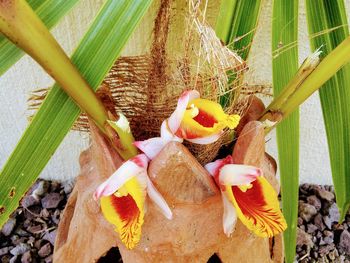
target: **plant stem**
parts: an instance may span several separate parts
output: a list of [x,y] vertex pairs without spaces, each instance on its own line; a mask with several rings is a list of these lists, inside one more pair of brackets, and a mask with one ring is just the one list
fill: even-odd
[[82,76],[39,18],[24,0],[9,0],[4,2],[0,1],[0,31],[14,43],[24,50],[38,62],[57,82],[79,106],[79,107],[86,112],[104,134],[110,141],[112,146],[119,152],[122,157],[132,157],[137,151],[133,143],[133,137],[130,130],[128,136],[123,133],[123,138],[120,138],[118,131],[110,125],[119,119],[107,111],[92,89]]
[[[267,120],[278,123],[287,117],[313,93],[317,90],[327,81],[340,69],[350,61],[350,37],[348,37],[337,47],[330,53],[318,64],[317,64],[315,59],[305,60],[310,62],[301,66],[302,71],[299,70],[295,77],[291,81],[281,93],[281,95],[274,99],[272,103],[268,107],[260,119],[262,121]],[[305,72],[306,75],[299,73],[304,73],[303,69],[307,69]],[[272,130],[268,126],[267,131]]]
[[8,0],[6,1],[0,1],[0,31],[15,44],[21,48],[36,60],[60,85],[72,98],[94,121],[99,128],[105,133],[105,127],[107,119],[107,113],[103,105],[88,84],[83,78],[62,49],[41,21],[27,3],[25,0]]

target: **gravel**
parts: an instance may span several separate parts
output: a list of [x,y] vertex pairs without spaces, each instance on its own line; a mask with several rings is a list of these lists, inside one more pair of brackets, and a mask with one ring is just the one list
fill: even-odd
[[0,263],[6,262],[19,263],[48,263],[52,262],[52,256],[57,229],[57,225],[70,193],[72,189],[72,183],[61,185],[60,183],[41,180],[38,180],[22,199],[18,208],[11,216],[7,223],[3,227],[0,234]]
[[[0,234],[0,263],[6,262],[19,263],[51,263],[59,220],[70,193],[74,185],[72,182],[62,185],[56,182],[38,180],[28,192],[26,196],[22,199],[21,204],[4,226]],[[347,215],[345,221],[339,225],[339,213],[335,201],[333,186],[323,186],[308,184],[302,184],[299,189],[299,211],[297,235],[296,260],[303,263],[310,262],[314,263],[329,262],[350,263],[350,214]],[[114,262],[121,262],[119,252],[116,250],[108,252],[106,256],[98,260],[99,263]],[[219,262],[218,259],[212,259],[208,262]]]
[[350,229],[348,229],[350,225],[350,214],[346,215],[345,221],[339,225],[340,216],[336,204],[333,186],[323,186],[308,184],[302,184],[299,189],[299,198],[297,246],[297,261],[303,263],[312,262],[329,262],[350,263]]

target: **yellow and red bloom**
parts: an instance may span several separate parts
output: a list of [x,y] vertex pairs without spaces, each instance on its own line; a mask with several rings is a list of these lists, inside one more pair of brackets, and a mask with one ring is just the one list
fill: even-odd
[[224,206],[224,214],[223,221],[224,231],[226,235],[230,236],[233,230],[237,216],[247,228],[253,232],[258,236],[263,237],[271,237],[284,231],[287,227],[286,222],[280,209],[277,194],[273,188],[263,176],[261,169],[252,166],[233,164],[233,160],[231,156],[227,157],[208,164],[205,167],[214,178],[216,183],[220,188],[222,195]]
[[201,99],[198,91],[194,90],[183,92],[179,99],[175,110],[168,119],[162,123],[161,133],[161,137],[152,138],[145,141],[134,142],[135,146],[145,153],[152,160],[169,141],[177,141],[181,142],[185,139],[196,144],[209,144],[218,140],[223,131],[227,127],[233,130],[238,124],[240,119],[239,115],[229,115],[224,112],[220,104],[206,99]]
[[171,116],[167,120],[168,127],[172,134],[192,142],[200,144],[208,144],[216,141],[222,133],[224,128],[229,127],[227,128],[234,129],[238,124],[240,119],[239,115],[229,115],[224,112],[220,104],[206,99],[201,99],[198,91],[192,90],[190,91],[185,91],[180,97],[178,101],[177,107]]
[[157,204],[166,218],[171,219],[173,214],[166,202],[160,194],[155,188],[147,174],[147,168],[149,159],[144,154],[140,154],[135,157],[127,161],[108,179],[98,187],[94,194],[95,200],[100,199],[101,207],[104,217],[115,226],[115,230],[119,233],[121,240],[128,249],[132,249],[139,241],[141,237],[141,228],[144,221],[144,208],[147,193],[153,202]]

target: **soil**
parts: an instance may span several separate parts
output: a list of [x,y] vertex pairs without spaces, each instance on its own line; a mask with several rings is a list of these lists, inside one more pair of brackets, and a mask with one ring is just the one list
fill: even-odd
[[[61,184],[57,182],[38,180],[22,200],[20,205],[1,230],[0,237],[0,263],[39,263],[43,262],[48,263],[52,262],[52,256],[58,223],[61,215],[73,186],[72,182]],[[332,186],[323,186],[308,184],[302,184],[299,189],[299,198],[297,250],[296,260],[303,263],[312,262],[339,262],[350,263],[350,214],[346,215],[346,220],[339,225],[339,215],[335,201],[334,190]],[[116,262],[122,262],[118,249],[114,248],[98,261],[99,263]],[[214,255],[208,262],[221,262],[218,258]]]

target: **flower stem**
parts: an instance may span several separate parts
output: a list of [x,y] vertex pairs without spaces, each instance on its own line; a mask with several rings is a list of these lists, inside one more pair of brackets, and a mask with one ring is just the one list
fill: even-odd
[[79,106],[83,110],[90,116],[101,130],[105,132],[105,124],[107,120],[107,113],[103,105],[88,84],[80,74],[76,68],[42,22],[27,3],[25,0],[8,0],[6,1],[0,1],[0,31],[15,44],[21,48],[38,62],[60,85],[72,98]]
[[261,117],[259,121],[269,121],[273,124],[265,128],[267,133],[275,126],[284,119],[306,100],[311,94],[317,90],[337,72],[341,68],[350,61],[350,37],[348,37],[336,48],[330,53],[319,63],[318,56],[320,53],[317,51],[305,60],[293,79],[288,84],[278,97],[275,98],[267,108]]
[[65,91],[79,106],[95,122],[98,127],[110,141],[113,147],[123,156],[133,156],[137,151],[133,144],[133,138],[130,130],[128,130],[129,134],[119,136],[119,132],[115,128],[111,127],[111,120],[117,122],[118,118],[107,111],[103,104],[96,95],[93,90],[85,80],[43,23],[38,17],[25,0],[0,0],[0,30],[6,37],[36,60],[57,82]]

